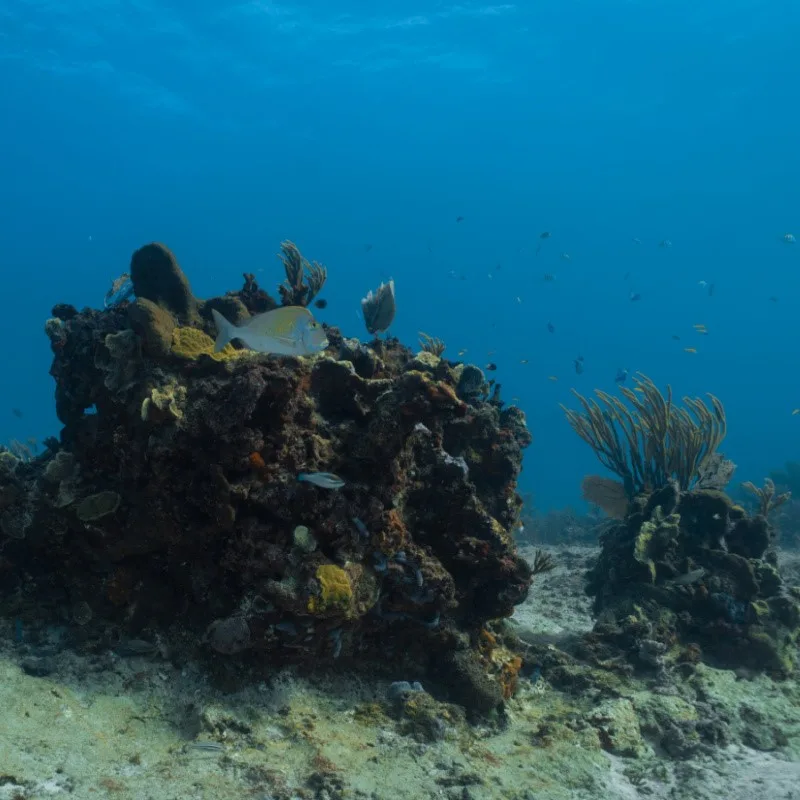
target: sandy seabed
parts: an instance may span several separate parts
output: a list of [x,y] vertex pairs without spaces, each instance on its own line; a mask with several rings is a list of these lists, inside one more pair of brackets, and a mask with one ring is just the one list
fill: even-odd
[[[699,666],[692,680],[654,687],[653,680],[633,679],[615,696],[554,688],[544,680],[524,680],[502,719],[471,726],[455,724],[438,737],[421,736],[413,724],[388,712],[388,683],[341,670],[303,679],[286,670],[262,684],[226,693],[213,687],[198,664],[175,665],[160,657],[79,654],[67,647],[42,658],[20,643],[14,620],[0,620],[0,800],[44,798],[138,798],[142,800],[360,798],[387,800],[441,798],[531,800],[662,798],[694,800],[800,800],[800,688],[795,680],[782,681]],[[583,592],[582,575],[596,551],[590,547],[547,548],[559,565],[553,572],[537,578],[528,600],[511,621],[522,640],[568,649],[570,641],[591,627],[590,602]],[[713,714],[727,734],[718,747],[703,745],[679,758],[664,751],[662,734],[673,722],[686,724]],[[800,584],[800,556],[784,556],[784,571]]]

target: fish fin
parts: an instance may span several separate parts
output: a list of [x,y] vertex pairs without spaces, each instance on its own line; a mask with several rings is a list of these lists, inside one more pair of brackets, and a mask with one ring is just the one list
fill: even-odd
[[231,323],[219,312],[215,309],[212,309],[212,314],[218,333],[217,337],[215,341],[214,352],[219,352],[236,337],[236,327]]

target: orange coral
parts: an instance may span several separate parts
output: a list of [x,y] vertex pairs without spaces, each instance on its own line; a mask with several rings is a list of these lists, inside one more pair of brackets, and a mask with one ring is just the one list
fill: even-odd
[[504,664],[500,673],[500,683],[504,700],[509,699],[517,690],[519,673],[523,664],[522,660],[518,655]]
[[393,553],[404,548],[407,538],[407,529],[396,509],[392,509],[384,515],[384,525],[378,536],[378,546],[381,551],[388,554]]
[[258,470],[262,470],[266,468],[266,463],[264,459],[259,452],[252,452],[248,458],[250,464],[253,469]]
[[480,651],[489,655],[493,649],[497,646],[497,639],[491,632],[484,628],[480,631],[478,645]]

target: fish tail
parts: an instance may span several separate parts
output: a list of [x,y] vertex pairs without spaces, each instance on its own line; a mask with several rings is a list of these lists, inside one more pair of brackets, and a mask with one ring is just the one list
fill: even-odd
[[236,337],[236,327],[231,323],[219,312],[215,309],[212,309],[212,314],[218,333],[217,337],[215,341],[214,352],[219,352]]

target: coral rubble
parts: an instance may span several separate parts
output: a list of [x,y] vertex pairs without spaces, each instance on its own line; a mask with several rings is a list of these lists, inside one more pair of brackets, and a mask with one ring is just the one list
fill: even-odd
[[[147,630],[205,647],[219,658],[238,654],[260,668],[290,662],[309,666],[337,658],[380,666],[397,676],[435,675],[452,688],[452,699],[486,712],[510,695],[520,663],[514,654],[497,647],[491,659],[477,644],[488,620],[509,616],[527,594],[533,573],[515,549],[510,532],[521,508],[516,486],[523,450],[531,441],[521,410],[486,400],[482,379],[466,392],[463,373],[432,353],[413,354],[393,339],[363,345],[328,328],[328,351],[311,358],[265,356],[229,347],[213,354],[211,308],[238,322],[274,303],[247,275],[244,290],[203,302],[197,299],[172,252],[152,243],[134,253],[130,273],[135,296],[101,311],[58,306],[45,327],[52,345],[57,413],[63,425],[59,445],[29,462],[0,463],[0,515],[6,542],[0,558],[30,594],[45,587],[52,602],[89,609],[87,632],[112,630],[123,639]],[[324,277],[284,244],[287,279],[280,294],[310,301]],[[339,474],[345,486],[333,491],[298,480],[298,474],[324,471]]]

